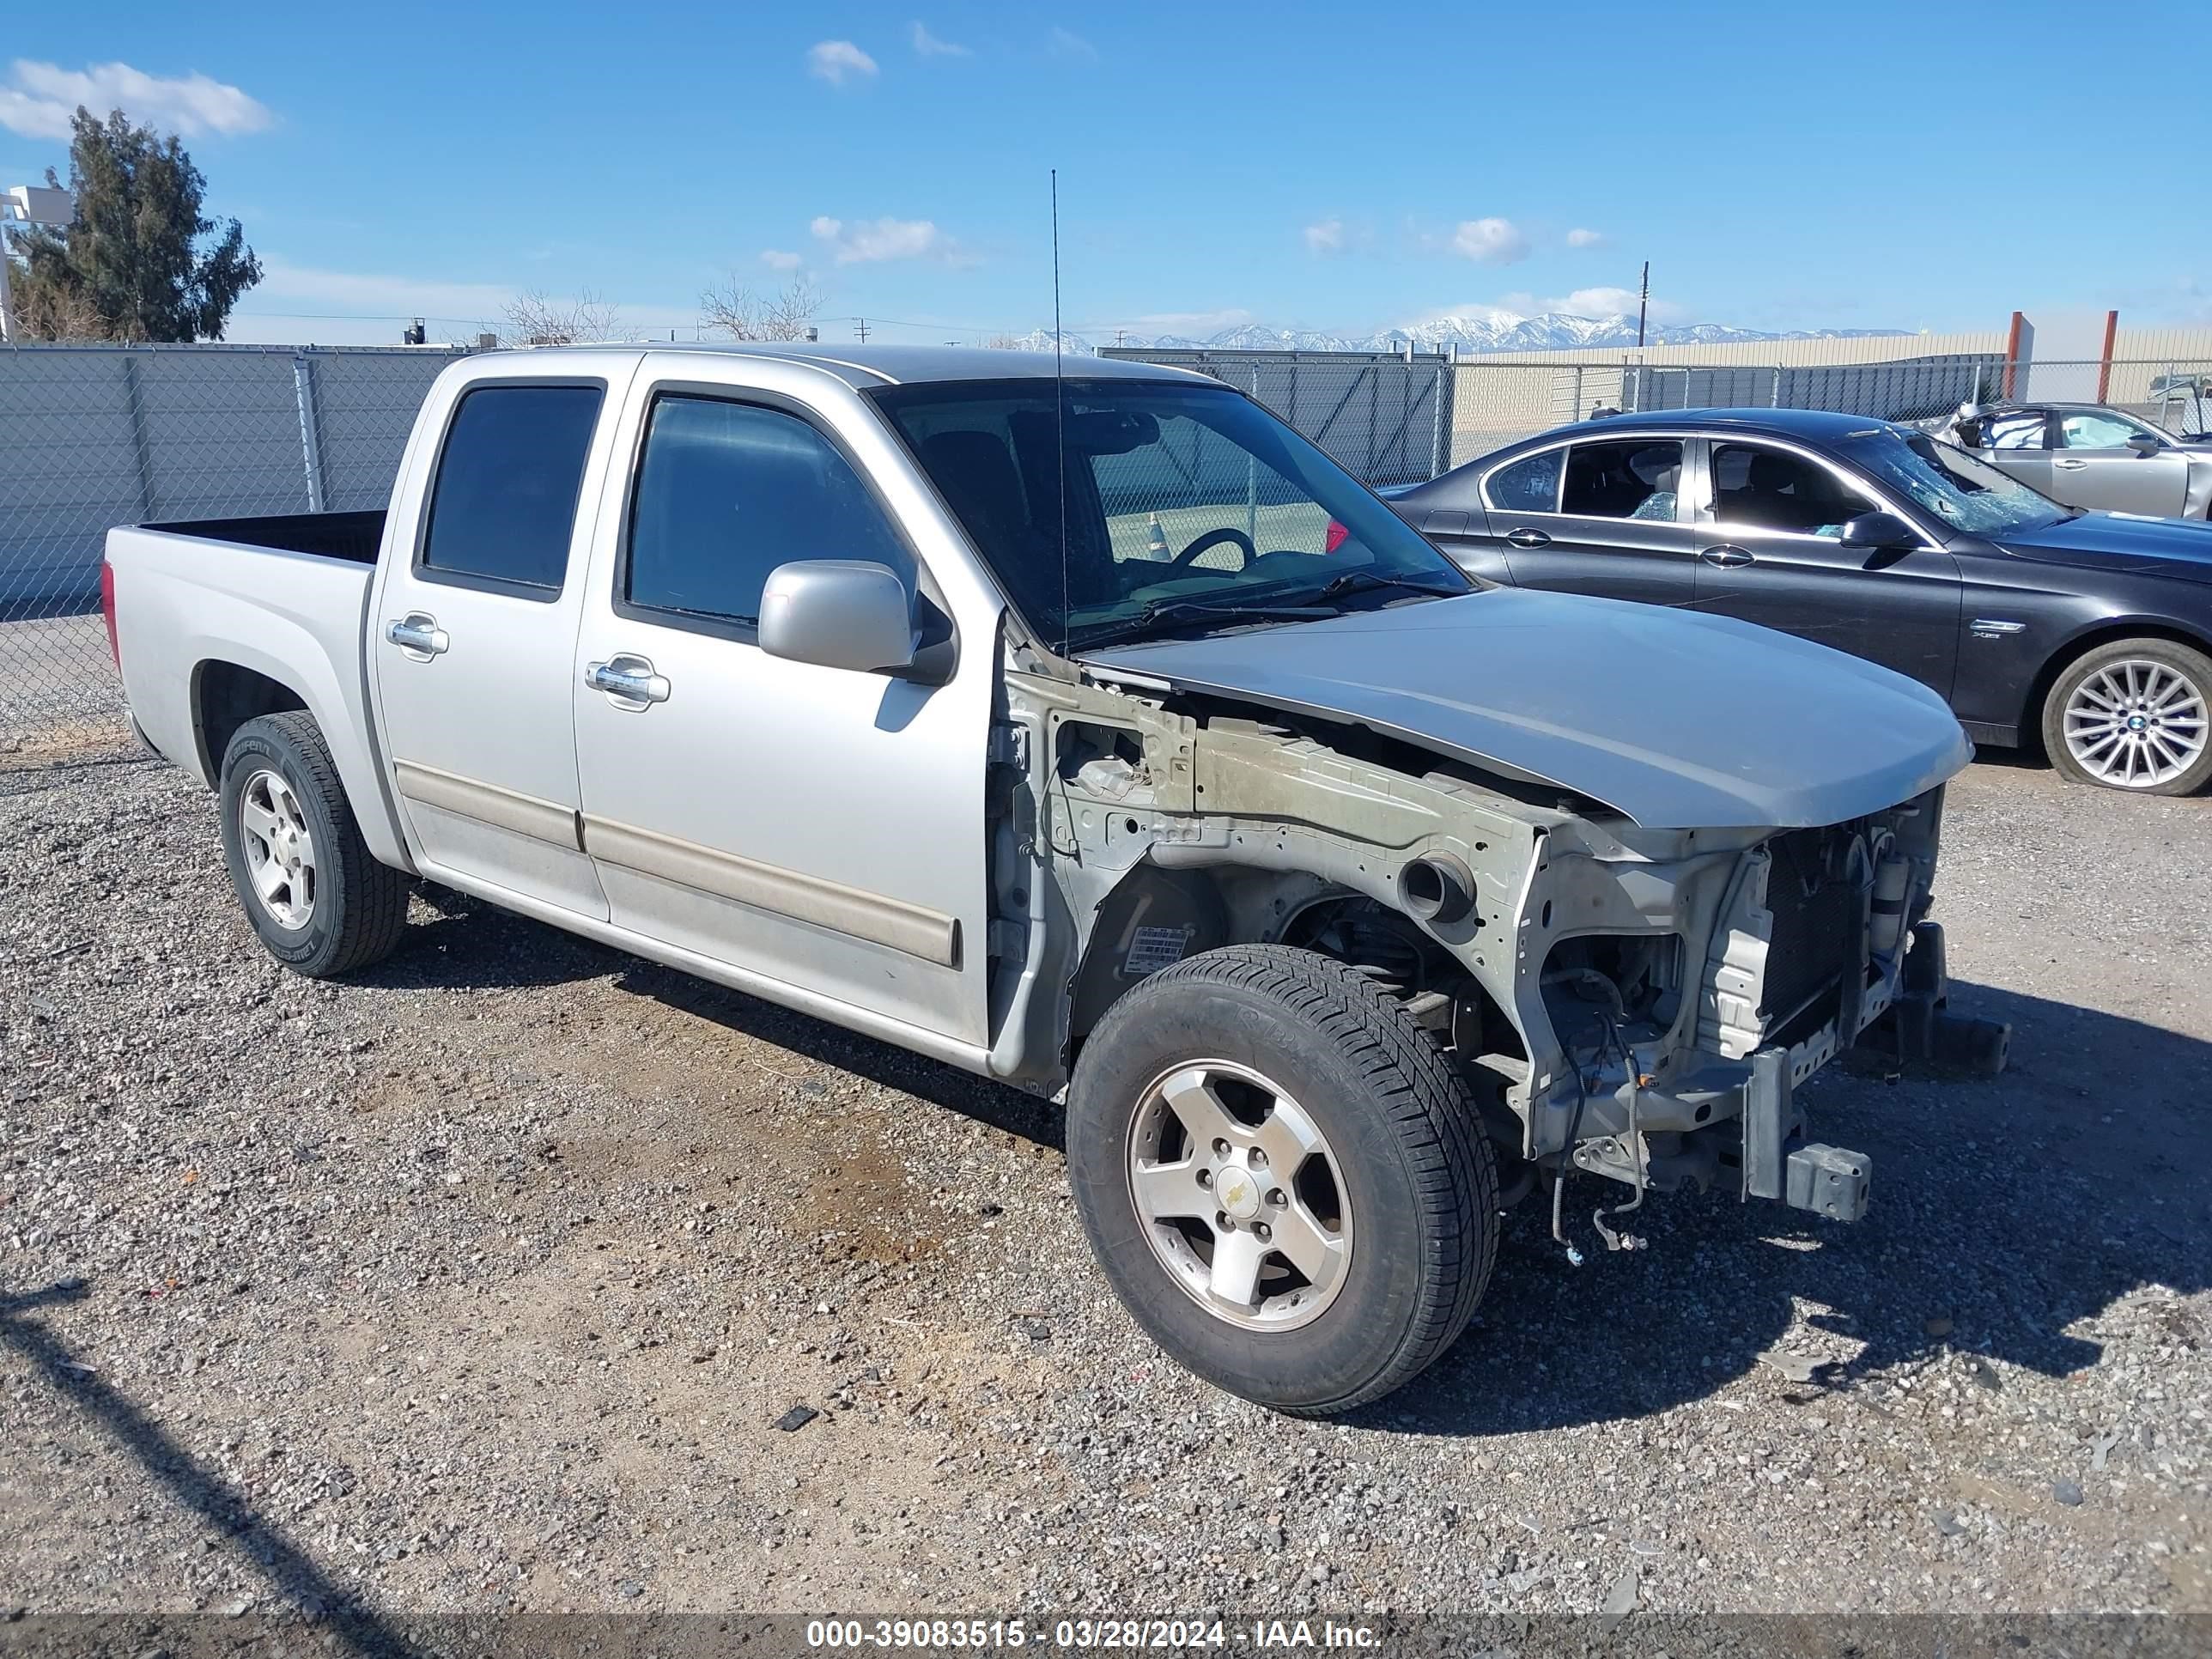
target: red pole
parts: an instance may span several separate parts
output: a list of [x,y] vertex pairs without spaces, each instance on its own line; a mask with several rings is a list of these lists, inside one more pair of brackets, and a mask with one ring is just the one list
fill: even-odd
[[2118,313],[2115,309],[2107,313],[2101,353],[2096,401],[2101,404],[2108,401],[2110,380],[2113,359]]

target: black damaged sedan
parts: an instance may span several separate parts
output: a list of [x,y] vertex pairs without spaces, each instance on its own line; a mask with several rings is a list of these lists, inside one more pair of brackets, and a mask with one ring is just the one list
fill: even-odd
[[1591,420],[1510,446],[1392,496],[1392,507],[1473,574],[1503,583],[1704,609],[1775,628],[1881,663],[1943,694],[1973,739],[1999,747],[2040,744],[2060,772],[2076,781],[2146,793],[2188,794],[2212,776],[2212,524],[2069,508],[1929,434],[1865,416],[1780,409],[1652,412]]

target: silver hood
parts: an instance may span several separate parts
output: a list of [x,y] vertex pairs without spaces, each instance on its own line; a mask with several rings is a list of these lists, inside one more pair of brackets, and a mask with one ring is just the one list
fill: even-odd
[[1972,750],[1945,700],[1917,682],[1832,649],[1729,618],[1600,599],[1499,587],[1462,597],[1192,640],[1131,643],[1080,654],[1091,668],[1337,722],[1357,724],[1514,779],[1551,785],[1599,801],[1650,828],[1802,827],[1839,823],[1900,803],[1945,781],[1966,765]]

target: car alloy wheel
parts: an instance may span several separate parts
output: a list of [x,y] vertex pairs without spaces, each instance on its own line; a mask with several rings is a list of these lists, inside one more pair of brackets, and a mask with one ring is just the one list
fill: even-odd
[[1344,1285],[1353,1248],[1352,1218],[1345,1182],[1328,1141],[1310,1116],[1281,1089],[1250,1068],[1220,1060],[1198,1060],[1180,1063],[1155,1079],[1137,1101],[1128,1141],[1129,1191],[1153,1255],[1177,1285],[1216,1318],[1255,1331],[1287,1331],[1307,1323],[1328,1310]]
[[2105,664],[2083,676],[2069,694],[2063,714],[2063,735],[2068,751],[2077,765],[2096,781],[2114,787],[2145,789],[2168,783],[2191,769],[2204,754],[2208,739],[2206,691],[2171,665],[2143,659],[2128,658]]
[[315,900],[316,852],[312,834],[299,801],[286,780],[274,769],[262,769],[250,775],[238,798],[240,843],[254,896],[277,926],[292,931],[306,927],[313,918]]

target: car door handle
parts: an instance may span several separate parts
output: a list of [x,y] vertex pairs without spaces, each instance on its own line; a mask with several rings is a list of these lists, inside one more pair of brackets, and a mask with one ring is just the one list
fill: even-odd
[[426,662],[448,650],[451,642],[448,635],[436,624],[434,617],[425,612],[415,611],[387,623],[386,639],[411,659]]
[[1547,533],[1534,528],[1521,527],[1507,532],[1504,539],[1515,547],[1525,550],[1531,550],[1544,547],[1551,543],[1552,538]]
[[624,653],[605,661],[588,664],[584,678],[587,686],[605,695],[615,706],[635,711],[669,700],[672,688],[667,678],[653,672],[652,664],[642,657]]
[[1700,550],[1698,556],[1700,560],[1713,566],[1728,568],[1741,568],[1754,562],[1754,556],[1746,549],[1732,544],[1719,544]]
[[2060,459],[2054,460],[2053,465],[2057,469],[2069,471],[2083,470],[2087,465],[2086,461],[2077,459]]

